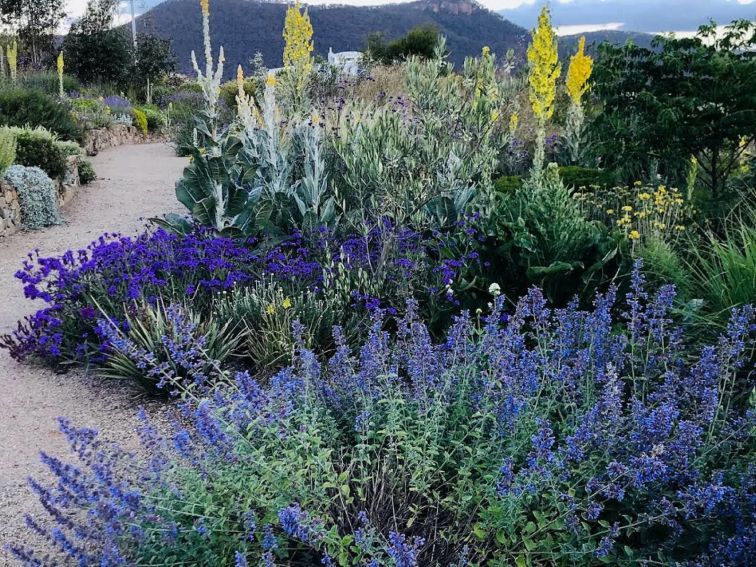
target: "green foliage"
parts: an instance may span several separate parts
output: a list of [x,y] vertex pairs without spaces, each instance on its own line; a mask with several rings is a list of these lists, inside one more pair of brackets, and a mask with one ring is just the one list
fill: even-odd
[[513,193],[522,187],[523,179],[521,176],[502,176],[494,180],[494,188],[497,193],[508,194]]
[[[53,71],[34,71],[21,74],[19,77],[19,85],[24,88],[42,92],[48,95],[55,96],[59,95],[59,78],[57,72]],[[65,93],[79,92],[82,87],[77,78],[68,74],[64,74],[63,79],[63,87]]]
[[20,204],[23,224],[28,229],[37,229],[52,225],[62,224],[63,220],[58,205],[58,195],[54,184],[44,171],[36,167],[26,167],[22,165],[12,165],[5,173],[6,180],[17,190]]
[[559,175],[565,187],[575,189],[595,187],[599,187],[604,188],[612,186],[617,182],[612,172],[605,170],[594,169],[575,166],[564,166],[559,168]]
[[147,123],[147,129],[151,132],[160,131],[166,124],[166,115],[157,107],[145,105],[138,108],[145,116]]
[[14,132],[6,128],[0,129],[0,176],[15,162],[16,156],[16,137]]
[[80,184],[85,185],[90,183],[96,179],[96,174],[94,170],[93,166],[91,162],[87,160],[81,160],[78,165],[78,172],[79,180]]
[[413,28],[403,37],[387,42],[381,32],[374,32],[368,36],[365,50],[371,59],[379,62],[386,63],[408,59],[414,56],[426,59],[433,58],[440,35],[438,28],[432,25],[424,25]]
[[[613,186],[615,182],[613,174],[609,171],[573,166],[563,166],[558,168],[558,172],[563,185],[568,188],[575,189],[598,187],[601,188],[607,188]],[[522,187],[523,183],[523,176],[502,176],[494,180],[494,186],[496,191],[502,193],[510,193]]]
[[[310,291],[286,293],[279,282],[272,280],[257,282],[254,286],[224,294],[214,307],[214,315],[219,320],[228,322],[233,328],[244,330],[243,354],[254,366],[262,371],[285,366],[291,362],[298,340],[308,348],[327,351],[332,342],[332,330],[334,325],[342,324],[348,317],[349,295],[342,296],[342,301],[336,302]],[[299,321],[301,332],[297,338],[292,333],[292,327],[295,321]]]
[[62,138],[68,140],[81,140],[81,132],[65,104],[57,99],[38,91],[19,88],[0,89],[0,125],[6,126],[31,127],[41,126],[55,133]]
[[[192,326],[193,339],[199,351],[198,356],[205,363],[200,363],[201,369],[209,373],[232,356],[242,337],[228,321],[220,322],[216,318],[205,321],[188,307],[179,305],[167,307],[161,301],[157,305],[141,304],[137,305],[126,314],[127,332],[121,331],[124,338],[128,338],[136,347],[152,354],[159,363],[163,363],[168,371],[180,379],[186,377],[190,371],[198,371],[198,367],[187,368],[185,359],[178,359],[170,344],[179,344],[186,339],[180,335],[187,330],[180,322],[189,321]],[[158,382],[158,378],[149,374],[135,363],[128,353],[115,351],[109,354],[103,373],[105,377],[130,380],[152,394],[160,394],[164,395],[168,393]]]
[[476,194],[483,204],[492,188],[490,180],[496,159],[493,136],[496,122],[491,118],[499,112],[502,98],[501,87],[493,78],[494,61],[491,56],[467,60],[460,80],[448,75],[444,41],[439,41],[434,58],[424,61],[414,57],[407,65],[406,95],[414,118],[408,121],[401,113],[392,110],[357,107],[341,127],[333,142],[335,156],[334,183],[345,201],[345,208],[355,208],[355,214],[348,217],[359,226],[363,215],[375,217],[388,215],[398,223],[417,228],[449,226],[460,219]]
[[[29,167],[39,167],[50,177],[54,179],[63,177],[67,170],[67,150],[70,146],[60,144],[52,133],[42,128],[31,129],[27,128],[2,128],[16,137],[16,158],[15,163]],[[74,146],[78,149],[78,145]]]
[[522,186],[509,193],[498,193],[499,204],[492,219],[497,242],[491,262],[500,271],[493,281],[513,283],[515,294],[523,293],[529,284],[540,285],[549,298],[557,302],[566,300],[576,293],[591,292],[596,285],[606,280],[617,268],[615,261],[619,251],[618,245],[609,235],[606,227],[590,221],[582,212],[579,205],[561,181],[555,164],[550,164],[543,175],[534,175],[523,182]]
[[73,113],[77,121],[83,130],[109,127],[113,123],[113,119],[110,109],[106,106],[102,100],[94,98],[85,98],[75,98],[70,101]]
[[703,322],[725,324],[729,308],[752,303],[756,297],[756,210],[752,207],[731,218],[726,224],[724,234],[720,236],[707,230],[700,239],[693,237],[688,243],[686,265],[689,277],[686,287],[690,288],[690,297],[703,300],[702,309]]
[[752,142],[756,136],[756,61],[752,50],[756,44],[755,23],[746,21],[735,21],[720,35],[713,24],[701,27],[696,37],[680,39],[659,37],[651,50],[632,44],[619,47],[602,44],[594,75],[594,93],[601,99],[602,108],[591,128],[593,150],[604,168],[618,170],[626,182],[647,178],[658,170],[670,183],[682,186],[690,157],[695,156],[699,163],[699,180],[716,198],[725,186],[745,148],[740,140]]
[[145,113],[141,110],[133,106],[130,111],[132,117],[134,121],[134,125],[138,128],[141,133],[146,136],[148,133],[148,119]]

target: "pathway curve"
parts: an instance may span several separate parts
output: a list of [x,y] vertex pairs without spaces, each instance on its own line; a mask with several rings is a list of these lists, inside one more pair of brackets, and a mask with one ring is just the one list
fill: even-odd
[[[56,417],[69,416],[76,425],[96,427],[109,437],[129,445],[134,439],[134,408],[140,403],[134,390],[111,382],[106,383],[81,369],[58,375],[43,367],[17,364],[1,349],[0,354],[0,550],[6,542],[27,539],[23,515],[38,508],[26,485],[27,476],[43,474],[38,454],[42,450],[55,454],[65,454],[65,441],[57,431]],[[0,333],[8,333],[17,321],[37,307],[24,298],[20,284],[13,276],[30,249],[39,248],[45,256],[61,254],[68,250],[82,248],[105,232],[137,233],[146,222],[142,219],[181,209],[172,189],[186,163],[185,159],[176,157],[172,149],[164,143],[122,146],[105,150],[91,160],[99,179],[81,190],[79,194],[63,211],[67,224],[32,232],[22,232],[0,240]],[[4,551],[0,552],[0,565],[10,564],[10,559]]]

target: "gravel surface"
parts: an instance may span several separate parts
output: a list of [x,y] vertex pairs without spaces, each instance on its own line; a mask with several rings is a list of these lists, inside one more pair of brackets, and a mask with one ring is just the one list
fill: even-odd
[[[15,363],[4,350],[0,350],[0,548],[9,541],[20,542],[29,538],[23,519],[25,513],[38,511],[40,507],[27,487],[27,476],[44,476],[38,453],[43,450],[51,454],[66,455],[65,439],[57,432],[57,416],[68,416],[77,425],[98,428],[109,438],[130,447],[134,445],[135,407],[145,405],[149,413],[158,417],[164,410],[162,403],[141,399],[138,392],[124,384],[103,380],[81,368],[59,375],[45,368]],[[187,161],[175,156],[173,150],[163,143],[114,147],[91,159],[99,179],[81,190],[79,194],[63,211],[67,224],[37,231],[20,233],[0,239],[0,334],[15,328],[16,321],[39,307],[24,298],[20,284],[13,276],[30,250],[38,247],[44,255],[55,255],[85,246],[104,232],[136,233],[146,224],[144,219],[182,209],[175,198],[174,185]],[[4,550],[0,550],[0,565],[11,565],[11,559]]]

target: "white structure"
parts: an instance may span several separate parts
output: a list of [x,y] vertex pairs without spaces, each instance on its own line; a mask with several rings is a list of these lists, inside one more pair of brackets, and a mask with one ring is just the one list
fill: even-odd
[[334,53],[331,47],[329,47],[328,58],[328,64],[339,69],[341,73],[352,75],[357,75],[359,70],[359,65],[362,59],[362,52],[356,51],[347,51]]

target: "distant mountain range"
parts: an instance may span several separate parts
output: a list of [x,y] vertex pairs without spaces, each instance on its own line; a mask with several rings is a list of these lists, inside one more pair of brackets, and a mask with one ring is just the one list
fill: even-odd
[[[336,5],[307,7],[314,30],[315,54],[326,56],[330,47],[336,52],[362,49],[370,32],[382,32],[387,40],[400,37],[416,26],[433,24],[446,36],[451,60],[460,65],[465,56],[479,54],[483,46],[488,45],[494,53],[503,54],[510,48],[523,55],[530,37],[527,31],[471,0],[420,0],[415,2],[367,7]],[[212,0],[210,23],[214,49],[223,44],[226,58],[226,77],[233,77],[237,64],[247,66],[256,51],[260,51],[267,67],[281,67],[283,47],[282,32],[287,5],[280,3],[263,3],[251,0]],[[180,70],[187,73],[191,72],[190,56],[192,49],[200,56],[203,49],[200,10],[197,0],[165,0],[137,18],[138,29],[170,39]]]
[[[735,0],[574,0],[567,3],[549,1],[553,24],[560,27],[573,26],[607,26],[624,31],[652,33],[679,31],[693,31],[713,18],[718,24],[726,24],[736,19],[756,19],[756,2],[742,3]],[[538,13],[546,1],[539,0],[531,4],[523,4],[515,8],[498,11],[501,15],[518,25],[530,30],[536,25]]]

